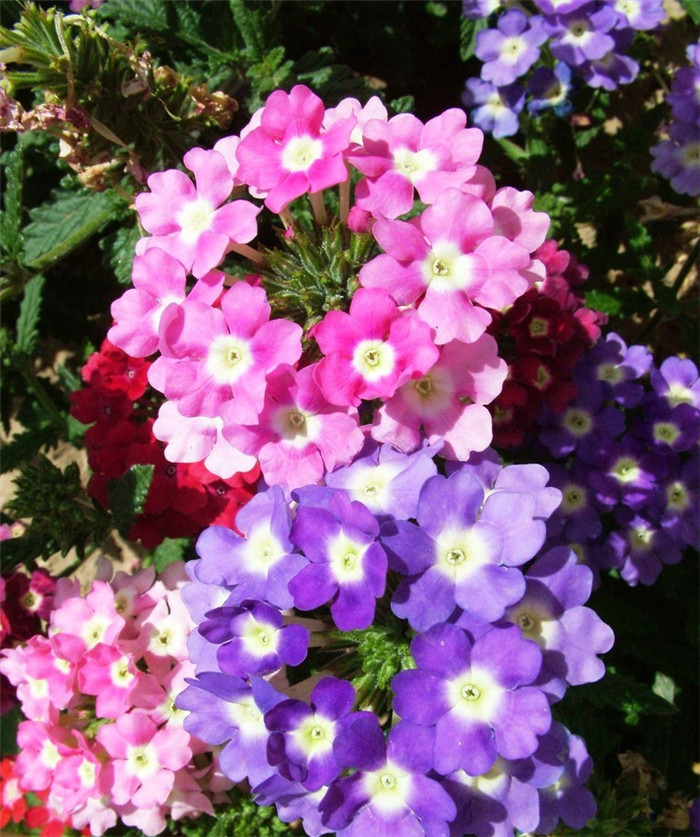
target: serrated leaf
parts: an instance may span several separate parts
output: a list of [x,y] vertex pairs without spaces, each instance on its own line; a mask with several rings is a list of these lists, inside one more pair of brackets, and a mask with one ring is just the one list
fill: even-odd
[[166,0],[110,0],[110,4],[105,4],[105,8],[100,10],[102,14],[123,24],[131,31],[138,28],[159,32],[169,30],[169,25]]
[[99,245],[104,254],[103,260],[106,266],[113,271],[120,285],[130,285],[131,281],[133,262],[135,254],[135,246],[140,237],[140,231],[136,225],[129,226],[125,224],[119,227],[117,231],[100,239]]
[[120,478],[116,480],[110,480],[108,491],[109,506],[114,518],[117,529],[123,537],[127,537],[137,515],[142,513],[151,483],[154,469],[153,465],[134,465]]
[[169,565],[174,562],[185,560],[186,553],[191,544],[190,538],[166,538],[161,544],[154,549],[152,556],[153,565],[157,572],[162,572]]
[[52,192],[51,200],[30,211],[31,221],[24,230],[25,242],[25,265],[31,269],[40,270],[65,257],[110,222],[124,205],[123,199],[111,189],[101,193],[77,192],[58,189]]
[[0,216],[0,247],[8,259],[15,262],[20,261],[23,242],[23,236],[21,232],[22,220],[22,189],[23,167],[23,146],[18,144],[14,150],[6,155],[6,163],[4,167],[3,202],[3,212]]
[[42,448],[56,442],[56,429],[50,423],[37,428],[28,429],[16,435],[8,442],[4,444],[2,457],[0,461],[0,473],[5,473],[15,469],[30,459]]
[[15,348],[17,352],[30,355],[34,353],[39,335],[38,328],[45,279],[44,275],[36,275],[25,284],[24,295],[20,307],[20,312],[17,322],[17,330]]

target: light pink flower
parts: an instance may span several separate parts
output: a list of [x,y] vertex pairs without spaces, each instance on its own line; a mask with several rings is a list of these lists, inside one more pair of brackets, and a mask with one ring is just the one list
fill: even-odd
[[269,320],[271,310],[264,289],[239,281],[221,298],[221,310],[195,302],[169,306],[162,315],[160,347],[163,356],[152,364],[153,376],[148,378],[154,386],[161,382],[163,394],[176,403],[181,415],[214,417],[220,415],[224,404],[229,404],[230,419],[243,423],[255,422],[264,400],[266,376],[281,363],[295,364],[301,353],[301,326],[284,319]]
[[99,644],[85,654],[78,672],[78,686],[83,694],[96,696],[95,713],[100,718],[116,718],[130,709],[132,694],[137,688],[143,674],[137,669],[135,661],[131,654],[115,646]]
[[447,189],[420,216],[409,221],[378,219],[373,228],[373,234],[385,252],[363,266],[358,277],[362,286],[383,288],[401,305],[416,303],[419,317],[435,329],[435,341],[439,346],[454,340],[473,342],[484,332],[492,316],[474,303],[497,307],[515,299],[527,289],[529,282],[520,272],[532,261],[527,250],[504,237],[493,235],[493,215],[484,201],[455,189]]
[[157,247],[169,253],[198,279],[221,262],[231,242],[247,243],[257,235],[257,215],[261,209],[248,201],[239,200],[223,205],[231,194],[233,179],[224,158],[218,151],[193,148],[183,158],[186,167],[195,174],[196,186],[185,173],[174,169],[152,174],[147,181],[151,191],[136,195],[135,205],[143,226],[152,236],[141,240],[136,248],[139,254],[152,247]]
[[125,624],[124,618],[118,614],[115,605],[114,591],[108,583],[96,580],[85,598],[76,597],[67,599],[53,612],[49,629],[49,635],[62,654],[68,659],[74,659],[76,654],[92,648],[99,643],[114,644]]
[[493,400],[500,392],[507,373],[507,364],[497,356],[497,344],[490,335],[483,335],[471,345],[454,341],[442,347],[439,361],[420,379],[411,381],[405,385],[379,409],[371,435],[378,441],[392,444],[404,453],[411,453],[422,441],[421,428],[430,444],[443,440],[445,444],[439,453],[446,458],[466,461],[472,452],[485,450],[492,440],[492,422],[489,412],[483,405]]
[[313,335],[325,356],[317,365],[315,376],[326,398],[334,404],[359,406],[361,399],[388,398],[409,379],[423,375],[437,359],[439,352],[432,340],[429,326],[417,318],[412,310],[403,314],[385,291],[361,288],[353,296],[349,313],[331,310],[313,330]]
[[131,712],[116,719],[115,723],[101,726],[97,733],[97,739],[104,747],[111,759],[103,767],[102,774],[105,788],[110,789],[112,799],[116,805],[130,805],[147,809],[164,804],[174,784],[174,773],[182,768],[190,761],[192,754],[189,744],[189,735],[184,730],[176,728],[158,729],[155,723],[145,715],[137,712]]
[[550,219],[546,212],[538,212],[533,210],[534,196],[531,192],[518,190],[511,187],[503,187],[498,189],[489,202],[493,218],[495,235],[501,235],[522,246],[532,254],[545,240],[550,224]]
[[466,128],[466,113],[453,107],[424,124],[411,114],[399,114],[386,122],[379,120],[370,121],[364,126],[363,147],[348,154],[351,163],[365,175],[355,188],[356,205],[377,217],[394,218],[409,211],[413,206],[415,187],[423,203],[433,203],[446,187],[457,187],[472,174],[483,145],[483,133],[477,128]]
[[233,447],[223,436],[222,431],[224,423],[220,417],[188,417],[181,415],[174,402],[167,401],[160,407],[158,417],[153,426],[153,433],[156,438],[167,443],[164,452],[165,458],[170,462],[203,462],[208,471],[225,480],[237,473],[250,471],[255,465],[257,460]]
[[[108,340],[133,357],[147,357],[158,349],[158,330],[162,313],[169,304],[183,302],[187,295],[186,286],[187,272],[180,262],[159,247],[152,247],[134,258],[132,274],[133,287],[112,303],[111,314],[116,323],[108,330]],[[198,279],[188,298],[212,305],[217,300],[223,289],[225,273],[214,269]]]
[[17,743],[19,750],[16,762],[15,771],[20,778],[21,786],[27,790],[44,790],[51,785],[54,772],[63,755],[70,751],[68,731],[52,724],[45,724],[30,720],[20,722],[17,731]]
[[317,483],[326,472],[349,462],[362,446],[365,437],[359,427],[357,412],[352,408],[334,406],[327,400],[314,380],[314,364],[297,371],[290,366],[281,366],[269,377],[266,402],[256,425],[244,426],[230,422],[224,413],[224,435],[235,447],[258,457],[264,478],[269,485],[280,484],[292,489],[303,485]]
[[322,100],[304,85],[297,85],[288,93],[278,89],[268,97],[260,118],[260,126],[241,138],[236,151],[239,178],[255,190],[266,192],[265,205],[274,212],[279,212],[292,200],[306,193],[315,193],[349,179],[342,153],[347,149],[356,120],[354,116],[335,120],[326,131],[323,127],[325,110]]
[[64,816],[71,816],[85,805],[90,797],[100,797],[100,782],[101,764],[97,756],[80,732],[73,730],[73,737],[78,746],[62,752],[60,760],[56,766],[51,787],[51,805]]
[[354,116],[357,122],[350,136],[351,143],[357,145],[362,143],[364,129],[368,122],[372,120],[388,121],[388,111],[378,96],[372,96],[364,106],[356,99],[351,97],[341,100],[336,107],[326,110],[323,122],[323,127],[326,131],[338,120]]

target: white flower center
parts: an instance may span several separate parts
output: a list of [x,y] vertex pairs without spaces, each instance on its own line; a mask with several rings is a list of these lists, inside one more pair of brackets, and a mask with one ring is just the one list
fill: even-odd
[[593,423],[590,413],[580,408],[571,408],[566,411],[563,420],[563,424],[574,437],[581,438],[588,434],[591,430]]
[[186,243],[191,244],[195,242],[203,232],[210,229],[216,210],[216,209],[210,201],[202,197],[198,198],[185,204],[176,217],[176,220],[181,229],[181,234]]
[[441,532],[436,540],[437,546],[437,558],[436,567],[445,575],[457,584],[474,573],[479,567],[488,562],[490,555],[488,545],[480,532],[476,529],[466,529]]
[[367,549],[367,544],[356,542],[341,532],[328,544],[328,553],[330,557],[330,565],[334,576],[341,583],[363,580],[364,574],[363,558]]
[[309,759],[332,750],[335,733],[335,723],[331,720],[315,714],[302,722],[298,728],[290,735],[299,748]]
[[277,410],[272,420],[273,428],[286,443],[297,448],[302,448],[317,438],[320,425],[318,417],[306,412],[294,405],[288,405]]
[[364,340],[358,343],[353,354],[352,364],[354,368],[364,379],[373,382],[391,373],[395,365],[395,352],[391,344],[378,340]]
[[463,254],[457,246],[451,241],[438,241],[433,246],[427,257],[421,265],[424,281],[434,290],[445,292],[452,292],[469,288],[476,279],[473,268],[473,260],[467,255]]
[[282,167],[291,172],[307,171],[315,161],[321,158],[323,151],[323,145],[320,139],[315,139],[308,135],[300,135],[290,139],[283,150],[281,159]]
[[127,755],[126,762],[128,772],[142,779],[150,777],[158,771],[159,767],[159,762],[157,754],[151,744],[141,746],[131,746],[127,747]]
[[249,622],[242,634],[242,641],[248,653],[255,657],[263,657],[276,652],[279,641],[279,631],[273,626],[259,622],[251,615]]
[[630,457],[621,457],[614,464],[610,472],[619,482],[625,484],[634,482],[639,478],[641,471],[636,460]]
[[135,675],[129,669],[129,657],[123,656],[111,664],[110,669],[110,678],[113,684],[119,688],[126,689],[133,680]]
[[490,722],[496,714],[502,701],[505,691],[490,675],[485,669],[473,666],[470,670],[446,683],[449,701],[453,711],[460,717],[483,721]]
[[219,335],[212,343],[209,349],[206,362],[207,368],[218,384],[232,384],[253,366],[253,355],[248,341],[232,335]]
[[621,369],[617,365],[610,363],[606,364],[603,364],[598,367],[597,374],[598,379],[606,381],[611,384],[619,383],[623,377]]
[[435,170],[437,166],[437,162],[433,153],[427,149],[422,149],[418,151],[413,151],[405,147],[400,147],[393,152],[394,170],[403,175],[414,184],[427,174]]
[[363,779],[363,789],[371,799],[373,807],[382,813],[390,815],[406,808],[407,804],[406,800],[410,796],[413,782],[410,774],[396,765],[388,762],[385,766],[377,770],[368,772]]

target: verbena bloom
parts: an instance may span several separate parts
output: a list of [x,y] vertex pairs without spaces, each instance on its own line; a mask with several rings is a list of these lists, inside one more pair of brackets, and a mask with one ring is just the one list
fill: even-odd
[[176,259],[198,279],[220,263],[232,241],[241,244],[251,241],[257,233],[257,218],[260,208],[246,200],[237,200],[225,204],[232,191],[233,181],[223,156],[216,151],[193,148],[183,158],[186,167],[195,174],[196,186],[185,173],[174,169],[152,174],[148,179],[149,191],[136,196],[135,205],[142,224],[151,236],[142,240],[138,252],[154,247],[164,250]]
[[510,9],[498,18],[496,29],[486,29],[477,34],[475,54],[484,62],[481,72],[481,78],[498,86],[506,86],[525,74],[541,55],[539,48],[547,38],[547,34],[544,30],[542,17],[536,16],[529,16],[518,9]]
[[334,404],[359,406],[361,399],[388,398],[409,379],[420,377],[436,362],[439,352],[431,338],[430,327],[411,312],[401,312],[388,294],[381,290],[360,288],[352,297],[349,313],[331,310],[312,332],[324,355],[316,368],[315,377],[327,399]]
[[362,629],[371,626],[375,611],[375,600],[383,594],[386,582],[387,560],[384,549],[377,541],[379,525],[373,515],[362,503],[350,500],[340,492],[330,498],[327,509],[304,506],[299,507],[292,529],[291,539],[310,561],[288,584],[297,609],[308,610],[330,602],[330,611],[336,625],[342,630]]
[[462,95],[462,100],[467,107],[472,107],[471,116],[472,122],[484,131],[492,133],[495,138],[507,137],[517,133],[519,126],[518,115],[525,105],[525,91],[517,82],[500,88],[486,81],[476,78],[469,78],[466,83],[466,88]]
[[541,655],[537,644],[522,639],[517,628],[493,628],[472,642],[467,633],[455,625],[440,623],[414,638],[410,650],[419,668],[401,672],[393,678],[392,687],[395,693],[394,710],[403,718],[413,723],[436,729],[433,762],[436,770],[444,775],[461,768],[471,775],[481,774],[490,769],[499,755],[510,759],[527,757],[537,750],[538,736],[547,732],[551,724],[551,716],[546,696],[540,690],[529,685],[536,679],[541,663]]
[[570,111],[572,106],[569,97],[572,90],[572,70],[565,62],[557,62],[553,68],[543,67],[537,67],[533,73],[528,83],[528,89],[529,97],[527,106],[530,113],[537,113],[552,108],[557,115],[565,115]]
[[609,5],[598,6],[592,2],[577,8],[573,11],[566,13],[562,11],[551,17],[545,18],[545,28],[551,39],[549,46],[553,56],[557,59],[565,62],[571,66],[578,66],[587,61],[599,59],[615,48],[615,40],[610,32],[616,24],[617,16]]
[[238,175],[245,183],[266,194],[265,204],[272,212],[279,212],[292,200],[306,193],[315,193],[346,180],[349,176],[342,154],[349,147],[351,133],[356,123],[355,115],[335,120],[325,131],[323,125],[325,110],[322,100],[304,85],[295,85],[289,93],[278,89],[269,96],[260,115],[260,126],[243,136],[235,152],[239,163]]
[[672,188],[679,194],[687,194],[693,196],[700,194],[700,127],[695,123],[674,122],[668,130],[669,138],[650,148],[650,152],[655,159],[651,165],[651,170],[670,180]]

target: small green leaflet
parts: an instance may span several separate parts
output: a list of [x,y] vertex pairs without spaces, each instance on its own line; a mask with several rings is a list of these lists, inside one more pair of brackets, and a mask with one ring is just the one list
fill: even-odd
[[24,228],[25,244],[25,264],[29,269],[41,270],[62,259],[110,222],[124,206],[124,200],[112,189],[101,193],[67,191],[63,189],[57,189],[52,191],[52,199],[30,211],[31,222]]
[[154,465],[133,465],[120,479],[110,481],[108,491],[109,506],[112,512],[117,530],[123,537],[127,537],[136,516],[142,512],[148,493],[153,475]]
[[0,248],[10,261],[18,262],[22,251],[23,237],[21,233],[22,213],[21,199],[22,195],[23,160],[22,156],[23,146],[18,144],[15,149],[2,157],[8,161],[4,167],[3,200],[3,211],[0,217]]
[[41,275],[36,275],[25,284],[24,295],[20,307],[20,312],[17,322],[17,333],[15,347],[16,352],[31,355],[35,351],[39,335],[38,328],[45,277]]

